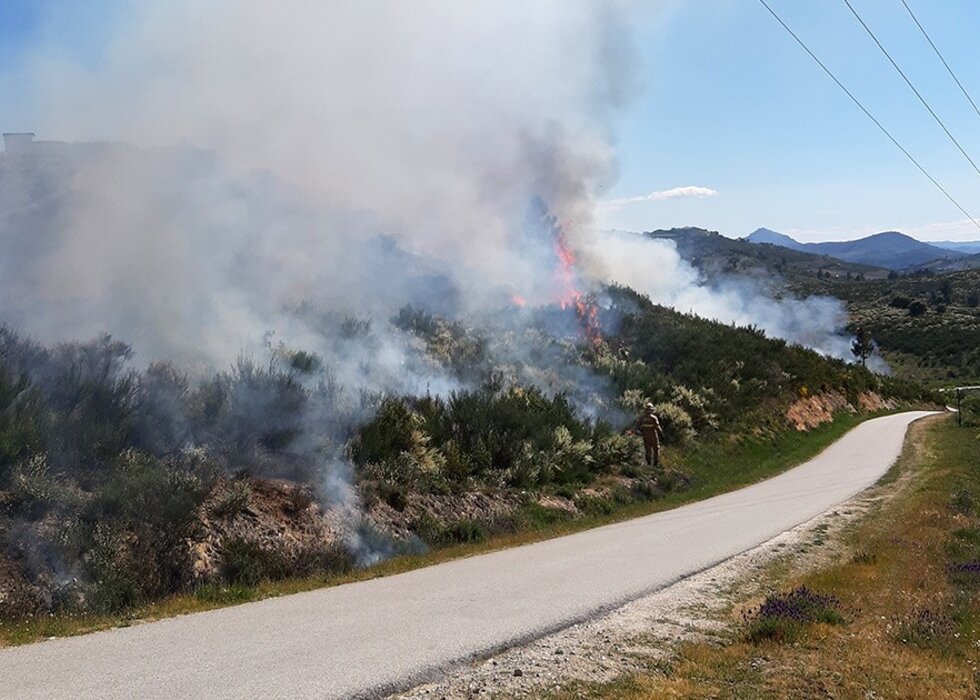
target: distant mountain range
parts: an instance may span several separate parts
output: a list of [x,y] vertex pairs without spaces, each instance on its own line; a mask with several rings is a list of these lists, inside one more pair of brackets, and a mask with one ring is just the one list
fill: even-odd
[[967,254],[976,254],[980,253],[980,241],[971,241],[967,242],[959,241],[933,241],[931,245]]
[[828,256],[844,261],[895,270],[901,270],[925,266],[944,268],[973,267],[976,263],[974,254],[980,252],[980,242],[947,242],[925,243],[903,233],[892,231],[879,233],[851,241],[802,243],[787,235],[761,227],[744,239],[755,244],[768,244],[802,252]]
[[785,247],[756,245],[744,239],[735,239],[724,236],[717,232],[693,227],[648,231],[641,235],[652,240],[666,240],[672,242],[680,256],[710,279],[736,274],[766,279],[781,278],[790,282],[811,281],[826,274],[827,279],[873,279],[887,277],[888,271],[883,268],[849,262],[825,255],[789,249]]

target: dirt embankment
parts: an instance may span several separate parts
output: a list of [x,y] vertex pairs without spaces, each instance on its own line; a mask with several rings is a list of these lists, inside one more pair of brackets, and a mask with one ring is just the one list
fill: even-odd
[[[649,477],[609,476],[565,496],[505,489],[456,493],[387,492],[365,485],[360,496],[344,506],[319,502],[312,489],[288,481],[251,478],[219,478],[197,511],[196,521],[186,541],[186,565],[181,565],[183,586],[234,583],[245,566],[256,576],[302,576],[324,571],[340,570],[393,554],[419,552],[429,547],[473,540],[522,527],[522,515],[535,504],[559,519],[572,519],[589,514],[597,505],[620,497],[645,498],[668,487]],[[13,558],[6,548],[0,548],[0,620],[51,613],[68,594],[84,595],[86,582],[80,565],[58,576],[40,575],[52,568],[50,561],[34,562],[23,557]],[[56,532],[65,525],[54,513],[44,527]],[[12,524],[0,518],[0,541],[7,541]],[[677,478],[670,488],[684,488],[683,479]]]
[[884,398],[873,392],[865,392],[858,395],[856,407],[844,395],[836,391],[830,391],[803,397],[794,402],[786,411],[786,417],[792,427],[799,431],[807,431],[834,420],[834,414],[844,411],[854,413],[859,411],[870,412],[895,408],[897,404],[894,400]]

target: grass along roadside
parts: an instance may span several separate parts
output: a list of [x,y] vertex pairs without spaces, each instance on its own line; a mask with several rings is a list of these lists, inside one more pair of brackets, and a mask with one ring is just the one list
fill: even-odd
[[[822,697],[853,698],[975,698],[980,687],[980,507],[980,436],[975,429],[960,429],[951,417],[921,423],[911,432],[904,455],[889,477],[902,482],[895,495],[861,521],[844,537],[851,556],[808,574],[773,579],[780,591],[764,600],[746,601],[731,611],[730,637],[722,644],[703,642],[681,645],[670,662],[651,663],[649,670],[601,684],[577,684],[561,689],[553,698],[631,699],[636,698],[771,698]],[[788,616],[789,628],[777,616],[759,617],[759,607],[795,608],[787,602],[800,590],[824,607],[816,615]]]
[[195,593],[175,595],[118,615],[80,615],[58,614],[15,621],[0,621],[0,646],[19,645],[53,637],[62,637],[204,611],[247,602],[396,574],[455,559],[535,542],[665,510],[739,488],[772,476],[807,460],[864,420],[874,416],[841,413],[831,422],[806,433],[788,430],[769,437],[748,436],[693,444],[681,450],[668,450],[665,461],[668,469],[686,474],[690,479],[690,488],[668,492],[656,500],[621,504],[611,500],[590,515],[572,520],[552,520],[540,517],[536,509],[528,510],[523,527],[514,532],[493,536],[483,541],[435,549],[423,554],[396,557],[369,568],[338,574],[262,582],[255,586],[204,586]]

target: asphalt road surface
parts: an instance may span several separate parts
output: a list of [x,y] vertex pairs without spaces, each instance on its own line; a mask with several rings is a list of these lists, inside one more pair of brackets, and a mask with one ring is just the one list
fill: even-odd
[[669,584],[759,544],[849,498],[878,480],[898,458],[908,423],[929,413],[909,412],[863,422],[814,459],[779,476],[727,494],[665,512],[548,541],[438,565],[398,575],[152,623],[0,651],[0,698],[330,698],[376,696],[434,675],[453,664],[556,630]]

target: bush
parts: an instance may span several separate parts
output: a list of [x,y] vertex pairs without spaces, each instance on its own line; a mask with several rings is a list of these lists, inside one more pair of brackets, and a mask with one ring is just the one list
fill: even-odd
[[192,427],[187,415],[190,392],[190,382],[186,375],[167,363],[155,363],[150,365],[144,374],[138,377],[136,391],[133,445],[155,456],[160,457],[179,451],[192,441]]
[[89,343],[69,343],[56,348],[43,372],[42,390],[48,414],[45,430],[49,459],[56,468],[69,469],[89,479],[98,477],[95,473],[102,464],[132,445],[137,399],[136,374],[125,368],[133,353],[130,346],[104,335]]
[[480,543],[485,541],[489,538],[491,529],[490,524],[478,519],[461,519],[443,524],[427,512],[423,512],[411,523],[410,528],[423,542],[432,547],[443,547],[471,543]]
[[214,499],[210,506],[211,513],[218,518],[232,518],[244,512],[250,505],[253,491],[249,480],[239,479],[228,483]]
[[842,624],[844,619],[840,611],[840,600],[834,596],[817,593],[803,586],[786,593],[769,595],[759,607],[743,613],[743,620],[747,626],[746,639],[754,644],[764,641],[783,642],[791,642],[796,640],[808,625],[815,623]]
[[26,376],[14,377],[10,375],[0,365],[0,487],[6,483],[12,467],[18,463],[31,458],[45,448],[42,432],[44,424],[44,410],[41,392]]
[[21,514],[28,517],[37,517],[57,501],[57,497],[60,492],[60,485],[52,474],[45,453],[38,453],[28,460],[17,465],[12,471],[9,481],[9,490],[11,501],[18,509]]
[[678,384],[673,390],[671,396],[671,403],[681,408],[690,416],[694,430],[699,433],[708,429],[716,429],[718,425],[717,416],[709,410],[709,403],[713,398],[713,392],[705,390],[700,393]]
[[942,648],[944,641],[953,634],[955,627],[953,620],[945,614],[926,608],[921,608],[911,613],[893,618],[892,623],[896,640],[904,645],[927,649],[933,649]]
[[654,410],[660,421],[664,436],[665,444],[683,445],[692,440],[696,435],[692,419],[684,409],[672,403],[661,403],[654,406]]
[[915,300],[910,303],[908,307],[909,316],[918,317],[926,313],[928,309],[926,303],[920,300]]
[[[520,487],[590,480],[596,469],[608,467],[608,461],[597,462],[596,443],[598,435],[609,437],[578,417],[566,397],[560,394],[550,398],[537,389],[516,386],[504,389],[489,383],[479,390],[454,393],[446,400],[437,397],[409,398],[384,398],[373,420],[361,427],[350,448],[351,457],[367,477],[417,490],[451,489],[471,480],[492,485],[505,484]],[[611,441],[600,451],[602,460],[612,459],[614,451],[627,452],[623,444]]]
[[199,525],[195,511],[209,489],[210,481],[176,461],[166,463],[140,452],[127,450],[114,460],[100,489],[92,493],[80,512],[78,526],[69,545],[73,549],[78,560],[85,563],[89,577],[95,584],[99,608],[105,611],[117,610],[168,594],[183,587],[189,579],[190,560],[186,543]]
[[278,553],[265,549],[257,543],[238,538],[234,538],[225,542],[222,548],[221,565],[222,578],[228,583],[234,586],[253,587],[264,581],[272,581],[281,579],[290,574],[291,568],[288,561]]

